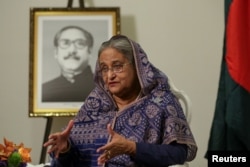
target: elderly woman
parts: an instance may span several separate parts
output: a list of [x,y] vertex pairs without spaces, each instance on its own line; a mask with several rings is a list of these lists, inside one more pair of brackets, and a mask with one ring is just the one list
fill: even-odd
[[98,166],[113,167],[165,167],[170,165],[179,164],[192,160],[196,157],[197,147],[195,141],[180,104],[177,99],[170,90],[167,77],[149,62],[146,54],[138,44],[124,36],[117,35],[102,44],[99,50],[94,79],[96,86],[87,98],[74,120],[70,121],[66,129],[62,132],[51,134],[48,141],[43,146],[51,146],[48,151],[51,155],[53,159],[51,165],[57,167],[67,167],[71,166],[78,167],[94,167]]

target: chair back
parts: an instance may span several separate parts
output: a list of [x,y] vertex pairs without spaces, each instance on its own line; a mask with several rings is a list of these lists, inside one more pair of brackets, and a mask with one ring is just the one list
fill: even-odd
[[169,78],[168,83],[169,81],[170,89],[176,97],[177,97],[181,104],[188,123],[190,124],[191,120],[191,106],[192,104],[190,99],[186,93],[184,91],[177,88],[171,78]]
[[[181,104],[188,123],[190,124],[191,120],[191,101],[190,99],[184,91],[177,88],[171,78],[167,78],[169,79],[168,82],[170,86],[170,89],[176,97],[177,97]],[[188,163],[186,161],[184,164],[172,165],[168,167],[189,167]]]

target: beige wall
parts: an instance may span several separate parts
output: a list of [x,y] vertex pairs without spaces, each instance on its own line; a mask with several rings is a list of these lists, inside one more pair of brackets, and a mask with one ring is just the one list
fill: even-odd
[[[197,158],[189,166],[202,167],[207,166],[206,160],[203,158],[207,147],[208,138],[215,106],[222,53],[222,48],[224,25],[224,1],[220,0],[158,0],[154,1],[140,0],[85,0],[85,6],[98,7],[120,6],[121,10],[121,27],[122,33],[139,42],[144,49],[148,54],[150,60],[159,68],[173,79],[177,87],[182,89],[188,94],[192,101],[192,118],[191,127],[197,142],[199,148]],[[39,162],[46,122],[46,118],[29,118],[28,115],[29,84],[29,11],[31,7],[66,7],[68,0],[0,0],[0,74],[1,78],[0,97],[1,114],[0,119],[0,143],[4,137],[17,142],[24,142],[26,146],[32,147],[32,157],[34,165]],[[52,131],[60,130],[67,122],[68,118],[58,118],[54,120]],[[78,6],[78,1],[75,0],[74,6]]]

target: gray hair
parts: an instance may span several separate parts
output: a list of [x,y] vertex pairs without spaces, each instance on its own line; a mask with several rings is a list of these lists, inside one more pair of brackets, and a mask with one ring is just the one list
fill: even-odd
[[130,43],[130,42],[126,37],[121,35],[116,35],[118,36],[114,36],[109,40],[107,41],[102,43],[101,47],[99,49],[98,54],[98,58],[99,58],[101,53],[107,48],[113,48],[117,50],[117,51],[121,53],[134,65],[134,62],[133,49]]

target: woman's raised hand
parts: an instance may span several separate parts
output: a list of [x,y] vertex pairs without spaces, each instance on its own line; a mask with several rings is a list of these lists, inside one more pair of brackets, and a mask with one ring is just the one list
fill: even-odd
[[51,146],[48,151],[48,153],[54,153],[56,158],[58,158],[59,154],[60,153],[67,152],[65,151],[69,150],[70,146],[68,142],[71,129],[72,129],[74,122],[73,120],[70,120],[66,128],[66,129],[61,132],[59,132],[52,134],[48,137],[48,141],[42,146],[46,147]]
[[135,142],[127,139],[117,133],[112,129],[110,124],[108,124],[107,128],[109,135],[110,133],[111,140],[109,143],[97,149],[97,152],[104,152],[99,156],[98,160],[98,164],[101,165],[103,164],[110,159],[118,155],[125,154],[131,155],[132,156],[134,155],[136,150],[136,146]]

